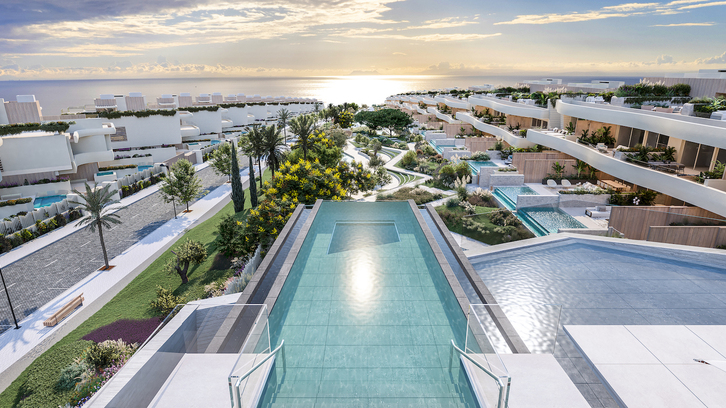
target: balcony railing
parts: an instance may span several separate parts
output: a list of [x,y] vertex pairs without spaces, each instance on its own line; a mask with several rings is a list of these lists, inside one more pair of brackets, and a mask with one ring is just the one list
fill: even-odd
[[548,131],[540,131],[529,129],[527,135],[527,140],[551,148],[570,155],[585,162],[603,172],[633,184],[659,192],[721,215],[726,217],[726,192],[693,181],[670,172],[666,172],[617,159],[611,156],[608,151],[604,153],[590,147],[568,139],[560,133]]

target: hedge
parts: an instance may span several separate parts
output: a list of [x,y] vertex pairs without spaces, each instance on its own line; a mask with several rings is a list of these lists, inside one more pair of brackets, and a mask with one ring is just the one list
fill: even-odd
[[177,111],[175,110],[146,110],[142,111],[121,111],[99,112],[98,116],[102,118],[113,119],[117,119],[123,117],[132,117],[143,118],[157,115],[164,116],[172,116],[176,115]]
[[98,171],[122,170],[123,169],[136,168],[139,166],[134,164],[128,164],[130,165],[115,166],[103,167],[99,167]]
[[70,122],[50,122],[42,124],[38,123],[28,123],[4,125],[0,126],[0,136],[19,134],[23,132],[41,130],[51,132],[65,132],[69,129],[70,125],[77,123],[72,121]]
[[32,198],[19,198],[21,199],[8,200],[4,201],[0,201],[0,207],[11,206],[19,204],[24,204],[32,202]]

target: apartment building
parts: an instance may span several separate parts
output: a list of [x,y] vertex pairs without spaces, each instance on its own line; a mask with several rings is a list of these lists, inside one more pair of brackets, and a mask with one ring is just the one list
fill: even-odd
[[[429,97],[425,95],[395,95],[386,100],[387,105],[411,113],[420,125],[448,130],[447,125],[469,124],[484,136],[495,138],[515,148],[530,148],[537,145],[562,153],[571,159],[583,161],[599,170],[598,177],[618,181],[630,191],[648,189],[660,193],[657,203],[669,206],[693,206],[698,207],[718,217],[726,217],[726,179],[698,179],[704,173],[712,171],[721,163],[726,163],[726,112],[713,112],[710,117],[696,116],[693,105],[682,101],[665,102],[669,107],[655,107],[644,101],[642,108],[624,98],[613,97],[608,104],[602,97],[583,95],[561,95],[560,99],[549,101],[544,106],[531,99],[521,99],[481,92],[462,99],[455,95],[439,94],[433,98],[437,105],[421,104]],[[726,93],[726,83],[718,86],[722,73],[716,72],[707,77],[691,78],[687,81],[691,86],[691,97],[700,96],[706,88],[714,96]],[[674,158],[667,163],[649,159],[647,163],[627,158],[637,146],[645,146],[657,152],[668,148],[675,149]],[[616,142],[610,146],[594,146],[579,139],[585,134],[591,135],[606,127]],[[611,89],[611,83],[601,85],[603,90]],[[543,80],[549,86],[557,80]],[[448,138],[456,137],[452,132],[446,131]],[[569,126],[574,132],[564,132]]]
[[15,101],[5,101],[0,98],[0,124],[35,123],[40,122],[42,115],[42,109],[40,106],[39,101],[36,101],[34,95],[18,95]]

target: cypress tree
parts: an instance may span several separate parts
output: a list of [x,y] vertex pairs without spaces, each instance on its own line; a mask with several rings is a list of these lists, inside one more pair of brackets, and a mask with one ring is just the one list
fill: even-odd
[[232,148],[231,171],[232,197],[235,213],[244,211],[245,197],[245,193],[241,181],[237,156],[237,151],[236,147],[232,141]]
[[250,155],[248,158],[249,162],[249,177],[250,183],[249,187],[251,196],[251,207],[254,208],[258,206],[257,199],[257,190],[255,180],[254,166],[253,159]]

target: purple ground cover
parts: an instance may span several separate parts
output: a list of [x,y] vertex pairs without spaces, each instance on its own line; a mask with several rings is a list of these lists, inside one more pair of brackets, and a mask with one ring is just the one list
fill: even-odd
[[121,339],[128,344],[137,343],[142,344],[160,324],[160,319],[156,317],[144,320],[133,320],[123,319],[97,329],[83,337],[84,340],[89,340],[98,343],[108,340],[116,340]]

